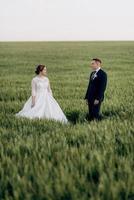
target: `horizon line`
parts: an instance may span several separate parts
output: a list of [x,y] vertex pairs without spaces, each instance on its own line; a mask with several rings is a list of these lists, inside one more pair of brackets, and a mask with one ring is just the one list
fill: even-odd
[[114,39],[116,40],[0,40],[0,42],[134,42],[134,40],[118,40]]

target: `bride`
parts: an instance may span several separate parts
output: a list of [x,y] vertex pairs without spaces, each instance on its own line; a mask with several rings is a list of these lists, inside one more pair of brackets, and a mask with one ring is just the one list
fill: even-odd
[[37,75],[32,79],[31,84],[32,90],[30,98],[27,101],[21,111],[20,111],[15,115],[25,117],[32,119],[36,118],[43,119],[50,119],[58,121],[65,123],[69,122],[58,104],[54,98],[52,94],[52,91],[50,85],[49,80],[46,76],[47,70],[45,65],[38,65],[35,72]]

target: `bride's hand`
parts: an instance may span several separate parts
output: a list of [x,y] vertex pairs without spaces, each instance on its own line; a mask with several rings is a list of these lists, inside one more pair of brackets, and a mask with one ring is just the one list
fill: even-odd
[[32,96],[32,101],[31,108],[35,106],[35,96]]
[[32,103],[31,107],[32,109],[35,105],[35,103]]

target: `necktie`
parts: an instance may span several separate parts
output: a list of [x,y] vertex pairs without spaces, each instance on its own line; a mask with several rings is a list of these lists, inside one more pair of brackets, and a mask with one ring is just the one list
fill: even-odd
[[94,78],[94,74],[95,76],[96,71],[94,71],[91,76],[91,80],[95,79]]

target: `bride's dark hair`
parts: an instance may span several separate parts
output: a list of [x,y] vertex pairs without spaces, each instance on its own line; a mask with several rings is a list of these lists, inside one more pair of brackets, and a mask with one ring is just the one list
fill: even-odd
[[47,66],[40,64],[36,67],[35,73],[38,75],[41,71],[43,71],[43,69]]

